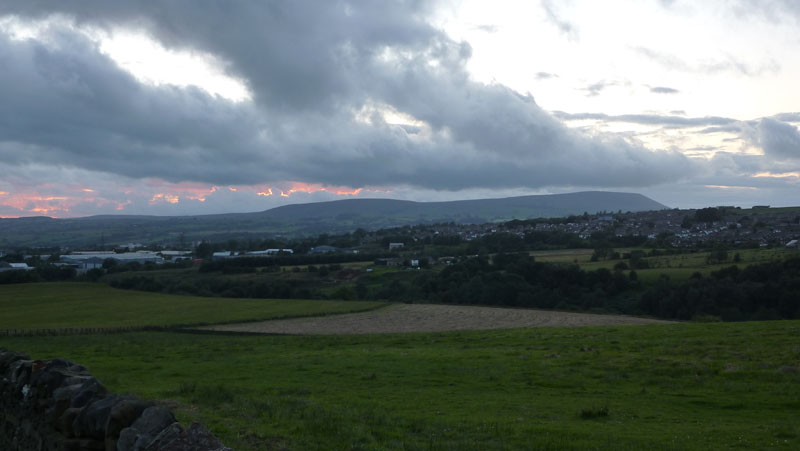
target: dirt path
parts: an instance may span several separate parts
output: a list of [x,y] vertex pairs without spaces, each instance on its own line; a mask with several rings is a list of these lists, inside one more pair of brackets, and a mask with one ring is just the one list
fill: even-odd
[[253,332],[277,334],[322,335],[423,332],[533,327],[566,327],[616,325],[664,324],[669,322],[665,321],[618,315],[604,315],[548,311],[542,310],[420,304],[397,304],[373,311],[320,317],[264,321],[265,322],[232,324],[202,327],[204,329],[223,331]]

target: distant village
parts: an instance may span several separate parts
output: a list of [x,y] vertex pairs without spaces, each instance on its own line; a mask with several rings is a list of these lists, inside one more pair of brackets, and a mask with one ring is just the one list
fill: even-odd
[[800,209],[771,209],[767,206],[755,207],[751,210],[723,206],[713,208],[694,210],[663,210],[642,212],[587,214],[565,218],[512,221],[500,224],[461,225],[439,228],[435,232],[446,234],[456,234],[466,240],[474,239],[491,233],[504,232],[522,236],[533,231],[556,231],[574,234],[586,240],[596,233],[612,233],[617,237],[631,236],[659,240],[661,244],[677,247],[693,247],[702,246],[710,242],[739,246],[754,247],[784,246],[795,247],[800,236]]
[[[454,223],[412,226],[368,232],[364,230],[355,246],[339,247],[323,244],[300,250],[288,248],[217,250],[203,257],[211,260],[303,254],[324,254],[341,252],[355,254],[368,250],[383,249],[389,252],[398,252],[436,237],[453,237],[462,242],[467,242],[493,234],[504,233],[523,237],[532,232],[558,232],[572,234],[582,239],[589,239],[600,234],[617,237],[636,237],[642,242],[653,240],[657,246],[685,248],[722,244],[734,247],[782,247],[798,249],[800,234],[800,209],[787,208],[773,209],[766,206],[745,210],[736,207],[723,206],[694,210],[665,210],[641,212],[584,214],[562,218],[515,220],[501,223],[467,224]],[[190,249],[181,249],[176,246],[157,246],[138,243],[128,243],[115,246],[113,250],[80,250],[60,249],[58,253],[44,254],[29,250],[23,255],[16,253],[26,262],[13,262],[4,257],[13,253],[0,249],[0,271],[31,270],[28,260],[47,261],[53,265],[74,268],[81,272],[107,266],[109,258],[117,264],[137,263],[141,265],[171,263],[186,261],[201,262],[197,251],[202,242],[194,242]],[[408,242],[396,241],[384,242],[386,235],[404,236]]]

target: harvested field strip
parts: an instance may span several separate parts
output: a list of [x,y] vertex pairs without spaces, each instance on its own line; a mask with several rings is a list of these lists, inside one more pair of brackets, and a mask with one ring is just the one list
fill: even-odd
[[619,315],[604,315],[540,310],[466,306],[435,305],[425,304],[399,304],[378,310],[313,318],[302,318],[210,326],[201,328],[205,330],[300,335],[327,335],[426,332],[542,327],[569,327],[617,325],[667,324],[667,321]]

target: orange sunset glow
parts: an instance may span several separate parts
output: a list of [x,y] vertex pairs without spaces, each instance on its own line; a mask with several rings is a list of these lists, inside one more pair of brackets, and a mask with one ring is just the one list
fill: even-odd
[[[40,192],[29,190],[14,192],[7,190],[0,191],[0,207],[9,207],[0,212],[0,217],[6,218],[39,215],[64,218],[86,216],[87,207],[104,207],[123,214],[136,212],[136,208],[144,205],[155,206],[182,205],[192,201],[206,203],[211,196],[227,196],[214,199],[225,199],[225,203],[236,202],[235,198],[248,199],[272,199],[268,204],[249,203],[247,208],[253,211],[284,204],[295,194],[311,195],[315,193],[325,193],[336,196],[351,197],[366,193],[389,193],[389,190],[361,187],[357,188],[298,182],[282,182],[271,185],[254,185],[220,186],[189,182],[172,183],[156,179],[148,179],[143,185],[127,186],[106,190],[99,186],[88,188],[75,185],[58,189],[51,186],[42,187],[51,192]],[[75,208],[80,204],[81,208]]]

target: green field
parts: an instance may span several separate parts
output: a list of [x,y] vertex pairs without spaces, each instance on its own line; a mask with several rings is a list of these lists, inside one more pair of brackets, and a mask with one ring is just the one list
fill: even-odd
[[[708,276],[713,271],[734,265],[743,266],[781,260],[791,256],[798,255],[796,251],[777,248],[778,249],[752,249],[728,250],[729,256],[727,262],[708,264],[709,251],[701,252],[689,252],[682,254],[646,257],[642,259],[648,263],[649,269],[636,269],[639,280],[646,283],[654,281],[663,275],[669,276],[673,280],[679,281],[689,279],[696,271]],[[602,268],[613,269],[615,265],[621,262],[629,262],[625,259],[603,260],[592,262],[591,259],[594,249],[566,249],[549,251],[535,251],[529,253],[538,261],[556,263],[574,263],[579,265],[583,270],[590,271]],[[635,248],[614,248],[621,254],[629,253],[634,250],[639,250],[647,253],[651,249]],[[735,254],[739,254],[739,262],[734,262]]]
[[215,298],[182,296],[114,289],[104,284],[78,283],[66,283],[0,285],[0,330],[17,329],[104,328],[218,323],[275,318],[320,315],[367,310],[382,307],[385,303],[373,302]]
[[23,350],[36,358],[65,357],[85,364],[114,391],[162,400],[175,407],[180,421],[201,421],[235,449],[408,449],[433,450],[550,449],[797,449],[800,444],[800,423],[796,422],[800,399],[800,325],[799,321],[487,331],[348,337],[238,337],[149,332],[96,336],[0,338],[0,346]]
[[[234,449],[451,450],[564,449],[798,449],[800,445],[800,320],[739,323],[684,323],[667,325],[503,330],[349,336],[236,336],[165,332],[133,332],[104,335],[0,336],[0,347],[23,351],[38,359],[61,357],[85,364],[112,391],[158,400],[172,407],[182,422],[200,421]],[[51,283],[0,286],[0,329],[133,326],[216,322],[324,314],[375,308],[385,304],[353,302],[200,298],[116,290],[101,284]]]

